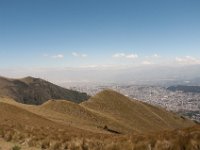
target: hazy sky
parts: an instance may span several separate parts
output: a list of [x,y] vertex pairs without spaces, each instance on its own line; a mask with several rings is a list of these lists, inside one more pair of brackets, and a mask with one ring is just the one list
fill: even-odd
[[130,65],[138,65],[167,64],[200,64],[200,0],[0,0],[0,68],[31,67],[62,67],[83,67]]

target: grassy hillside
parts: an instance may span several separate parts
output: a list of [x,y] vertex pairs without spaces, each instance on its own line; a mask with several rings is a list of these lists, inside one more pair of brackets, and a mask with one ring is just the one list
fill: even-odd
[[[146,150],[152,149],[155,150],[164,150],[168,149],[173,150],[197,150],[200,146],[200,127],[191,121],[180,117],[163,109],[155,107],[145,103],[140,102],[136,100],[132,100],[116,92],[110,90],[106,90],[101,92],[87,101],[79,104],[64,100],[50,100],[41,105],[30,105],[19,103],[9,98],[0,98],[0,142],[6,147],[13,145],[14,142],[23,149],[27,149],[27,147],[31,147],[35,149],[63,150],[65,149],[74,150]],[[6,140],[2,143],[1,139]],[[5,142],[9,142],[7,146]]]
[[[64,120],[68,119],[68,122],[72,125],[82,129],[86,129],[95,132],[104,132],[108,133],[110,132],[104,129],[104,128],[106,125],[110,127],[113,130],[117,131],[121,133],[127,133],[131,131],[130,129],[125,126],[125,125],[120,123],[114,119],[109,117],[102,114],[97,113],[86,108],[78,104],[73,103],[68,101],[53,101],[51,100],[41,105],[40,110],[43,110],[44,112],[48,112],[48,115],[49,114],[51,110],[51,114],[54,113],[58,113],[62,115],[64,115],[62,120]],[[51,118],[55,121],[59,121],[56,116],[53,118]]]
[[155,107],[139,101],[135,100],[131,100],[127,97],[116,92],[111,90],[106,90],[101,92],[95,96],[90,98],[89,100],[82,103],[80,104],[83,106],[97,113],[102,114],[109,117],[114,119],[119,122],[122,123],[126,124],[127,128],[140,132],[143,132],[158,131],[170,129],[181,128],[190,126],[195,124],[191,121],[186,119],[183,119],[180,117],[161,108]]

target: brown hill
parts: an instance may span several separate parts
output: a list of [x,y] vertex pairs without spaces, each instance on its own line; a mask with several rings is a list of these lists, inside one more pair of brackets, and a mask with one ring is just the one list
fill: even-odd
[[[70,125],[81,129],[85,129],[96,132],[103,132],[108,129],[115,131],[119,133],[131,133],[129,132],[138,133],[145,133],[149,132],[158,131],[168,130],[187,127],[195,125],[195,123],[187,119],[181,117],[173,113],[167,111],[161,108],[156,107],[136,100],[132,100],[114,91],[110,90],[105,90],[92,97],[87,101],[78,104],[65,100],[50,100],[39,106],[34,106],[22,104],[17,103],[10,100],[5,102],[10,104],[26,110],[33,113],[53,121],[66,125]],[[106,129],[103,127],[107,127]]]
[[21,103],[28,104],[37,104],[35,105],[41,104],[50,99],[65,99],[78,103],[88,99],[90,97],[85,93],[81,93],[76,91],[70,90],[63,88],[44,80],[38,78],[28,77],[20,79],[10,79],[2,77],[0,77],[0,96],[7,97],[9,97]]
[[[88,136],[92,134],[86,130],[82,130],[69,125],[67,126],[50,120],[49,118],[36,114],[30,110],[26,109],[28,108],[37,107],[39,106],[31,106],[31,105],[26,107],[25,105],[20,103],[12,102],[12,100],[4,100],[0,99],[1,100],[0,105],[0,142],[2,137],[4,139],[8,142],[14,142],[19,144],[17,145],[30,146],[36,147],[39,149],[44,149],[44,147],[46,147],[45,149],[49,148],[51,143],[52,149],[58,149],[55,147],[58,147],[56,142],[64,141],[63,142],[63,146],[65,146],[65,141],[76,138],[77,137],[81,137],[83,133],[83,135]],[[0,150],[2,147],[1,146],[0,144]],[[65,149],[63,148],[58,148],[61,149]],[[51,141],[52,143],[49,142]],[[13,148],[8,148],[11,149]]]
[[125,96],[114,91],[110,90],[106,90],[99,93],[95,96],[90,98],[89,100],[82,103],[80,104],[84,107],[92,111],[103,115],[113,119],[122,124],[126,125],[127,129],[134,131],[143,132],[159,131],[171,129],[181,128],[188,127],[194,125],[194,123],[188,119],[184,119],[179,116],[176,115],[161,108],[155,107],[137,100],[132,100]]
[[[62,123],[66,124],[66,122],[78,128],[83,129],[89,130],[95,132],[102,132],[109,133],[109,131],[106,131],[104,128],[107,124],[112,130],[117,131],[121,133],[128,133],[130,130],[124,124],[120,123],[114,119],[104,115],[105,114],[100,114],[90,110],[78,104],[69,101],[59,100],[61,101],[50,100],[40,106],[39,111],[42,116],[46,116],[50,114],[51,120],[61,122],[62,120]],[[57,113],[56,117],[54,115]],[[58,118],[59,115],[59,120]]]
[[137,100],[132,100],[114,91],[110,90],[106,90],[99,93],[95,96],[86,101],[79,104],[75,103],[65,100],[50,100],[41,105],[37,106],[27,105],[14,102],[10,100],[5,102],[15,106],[16,106],[38,115],[48,119],[55,122],[60,123],[64,125],[68,125],[73,126],[80,129],[87,130],[94,132],[105,132],[109,133],[108,130],[115,131],[122,134],[129,133],[144,133],[158,131],[169,130],[188,127],[195,125],[195,123],[185,118],[183,118],[171,112],[169,112],[164,109],[160,108],[141,102]]
[[[63,100],[50,100],[39,106],[23,104],[7,98],[0,98],[0,136],[7,141],[18,142],[19,144],[37,147],[39,149],[54,149],[58,150],[69,149],[97,149],[101,150],[122,149],[130,150],[151,149],[157,150],[168,149],[198,149],[198,143],[200,136],[200,130],[199,126],[193,127],[196,124],[187,119],[184,119],[176,115],[161,108],[156,107],[140,102],[136,100],[132,100],[118,93],[111,90],[106,90],[101,92],[87,101],[79,104]],[[189,126],[189,129],[182,129]]]

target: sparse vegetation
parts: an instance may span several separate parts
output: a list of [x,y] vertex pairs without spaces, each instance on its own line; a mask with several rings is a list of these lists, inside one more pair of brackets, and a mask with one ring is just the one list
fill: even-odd
[[[5,135],[9,133],[11,137],[11,141],[25,144],[32,147],[37,147],[42,149],[61,150],[67,149],[74,150],[120,150],[124,149],[129,150],[142,150],[146,149],[159,150],[183,150],[181,149],[190,150],[199,150],[200,146],[200,126],[191,127],[186,129],[180,129],[178,130],[161,132],[149,134],[123,135],[113,136],[115,135],[99,134],[94,134],[86,133],[82,138],[81,133],[67,134],[62,134],[67,131],[63,130],[59,134],[63,135],[59,138],[53,138],[53,135],[56,135],[57,130],[53,128],[49,129],[50,128],[39,128],[33,129],[35,128],[20,129],[16,126],[11,127],[9,126],[1,125],[1,129],[3,129]],[[12,150],[17,150],[21,148],[19,146],[15,146]],[[19,139],[14,138],[12,136],[19,137]],[[62,139],[70,139],[66,141]],[[43,134],[46,133],[46,136]],[[4,139],[7,137],[5,136]],[[67,137],[70,136],[70,138]]]

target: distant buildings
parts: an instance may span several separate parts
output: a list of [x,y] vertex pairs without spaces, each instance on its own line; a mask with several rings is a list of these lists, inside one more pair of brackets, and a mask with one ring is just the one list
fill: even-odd
[[172,91],[165,89],[167,88],[156,86],[150,86],[130,85],[104,85],[106,86],[101,85],[91,86],[83,85],[81,86],[71,87],[72,89],[87,93],[90,95],[94,95],[99,92],[105,89],[109,88],[117,91],[131,98],[136,99],[155,105],[160,106],[167,109],[168,110],[172,111],[177,112],[190,118],[195,120],[200,121],[200,93],[186,93],[179,91]]

